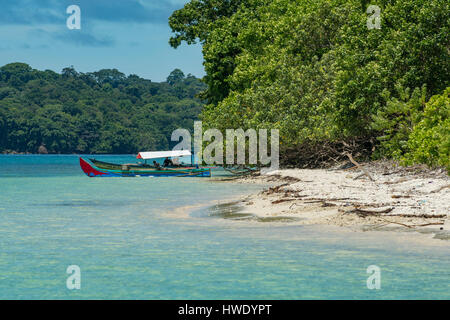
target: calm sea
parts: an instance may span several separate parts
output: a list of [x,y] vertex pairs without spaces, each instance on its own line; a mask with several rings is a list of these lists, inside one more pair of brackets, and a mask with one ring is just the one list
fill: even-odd
[[[412,233],[358,232],[323,226],[299,226],[292,223],[244,221],[235,221],[212,215],[200,205],[213,205],[234,197],[257,190],[259,186],[214,182],[207,178],[88,178],[79,169],[77,156],[0,155],[0,299],[324,299],[390,299],[399,298],[450,299],[450,242]],[[66,285],[67,275],[66,270],[69,265],[78,265],[81,271],[81,289],[69,290]],[[380,268],[381,289],[368,290],[366,282],[368,277],[367,268],[373,264]],[[135,159],[131,156],[97,156],[101,160],[115,162],[129,162]],[[196,209],[190,215],[188,209]]]

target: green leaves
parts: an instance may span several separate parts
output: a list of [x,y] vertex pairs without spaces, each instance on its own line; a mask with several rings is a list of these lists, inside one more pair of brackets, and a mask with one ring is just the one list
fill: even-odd
[[389,157],[400,159],[408,149],[408,139],[414,127],[420,120],[426,100],[426,89],[425,85],[420,91],[417,87],[410,95],[410,88],[403,88],[399,83],[396,87],[399,98],[391,97],[385,90],[384,95],[386,99],[386,106],[382,109],[378,110],[377,114],[373,116],[373,122],[370,126],[382,134],[377,138],[382,142],[378,151],[378,156]]
[[170,38],[169,44],[176,49],[184,40],[188,44],[192,44],[199,40],[203,43],[208,39],[210,31],[214,28],[214,24],[222,18],[226,18],[231,17],[240,7],[247,7],[248,4],[255,1],[249,0],[191,0],[181,9],[174,12],[169,19],[169,24],[175,36]]
[[437,166],[435,165],[445,166],[450,174],[450,86],[442,94],[433,96],[426,105],[424,110],[413,129],[407,142],[407,151],[402,159],[408,164],[417,163],[425,163],[431,166]]
[[[422,116],[425,103],[432,95],[439,94],[448,86],[450,73],[449,39],[450,17],[449,2],[444,0],[397,0],[393,1],[327,0],[294,1],[284,0],[249,0],[221,15],[212,14],[210,9],[229,6],[232,1],[206,1],[192,1],[172,17],[179,23],[176,30],[189,44],[193,34],[203,45],[204,62],[206,73],[205,81],[208,86],[205,96],[209,104],[202,112],[203,126],[218,128],[279,128],[281,142],[287,147],[295,147],[310,141],[337,141],[357,138],[368,139],[378,137],[381,144],[376,155],[402,157],[409,149],[409,137]],[[381,8],[381,29],[368,29],[366,8],[374,3]],[[426,91],[405,89],[427,87]]]
[[179,69],[174,69],[167,78],[167,81],[165,81],[171,85],[173,85],[181,82],[185,77],[184,73]]

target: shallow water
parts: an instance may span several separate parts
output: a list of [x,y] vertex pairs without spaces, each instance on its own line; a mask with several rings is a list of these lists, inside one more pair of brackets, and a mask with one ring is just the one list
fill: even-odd
[[[392,299],[399,298],[450,299],[450,242],[433,239],[429,236],[410,233],[352,232],[342,229],[320,226],[300,226],[287,222],[265,222],[228,219],[212,214],[212,210],[199,209],[199,204],[216,204],[230,198],[257,190],[260,186],[213,182],[206,178],[88,178],[79,169],[77,156],[0,156],[0,299],[228,299],[354,299]],[[81,270],[81,290],[69,290],[66,286],[68,265],[78,265]],[[381,290],[368,290],[366,268],[371,265],[378,265],[381,271]],[[100,160],[115,162],[133,162],[132,156],[100,156]]]

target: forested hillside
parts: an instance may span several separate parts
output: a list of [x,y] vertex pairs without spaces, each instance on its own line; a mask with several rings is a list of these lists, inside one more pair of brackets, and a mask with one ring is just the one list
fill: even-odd
[[177,69],[172,72],[164,83],[155,83],[133,75],[127,76],[115,69],[107,69],[89,73],[79,73],[71,67],[63,70],[61,74],[50,71],[38,71],[23,63],[11,63],[0,68],[0,152],[27,152],[36,153],[42,145],[50,153],[134,153],[140,150],[158,150],[170,148],[169,142],[172,131],[177,128],[192,128],[202,108],[202,103],[195,95],[206,88],[200,81],[192,75],[185,76],[182,71]]
[[[202,44],[208,89],[202,95],[209,101],[201,116],[205,128],[274,128],[280,130],[281,155],[284,162],[302,165],[310,160],[339,158],[344,150],[379,158],[384,157],[401,159],[408,163],[424,162],[430,165],[445,165],[450,168],[449,90],[450,68],[450,11],[448,0],[232,0],[192,0],[181,9],[173,13],[169,20],[174,35],[169,42],[175,48],[183,42],[190,44],[198,41]],[[367,10],[370,4],[380,7],[380,28],[368,28],[368,20],[375,12]]]

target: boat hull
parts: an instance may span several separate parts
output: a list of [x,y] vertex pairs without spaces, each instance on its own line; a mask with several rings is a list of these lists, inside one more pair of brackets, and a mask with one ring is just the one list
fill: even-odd
[[[211,168],[162,168],[160,169],[144,167],[140,168],[136,166],[125,168],[125,170],[119,169],[112,170],[112,169],[99,168],[94,164],[80,157],[80,167],[87,176],[92,177],[145,177],[149,176],[156,177],[171,177],[175,176],[180,177],[211,177]],[[122,165],[117,165],[117,168],[122,168]]]

